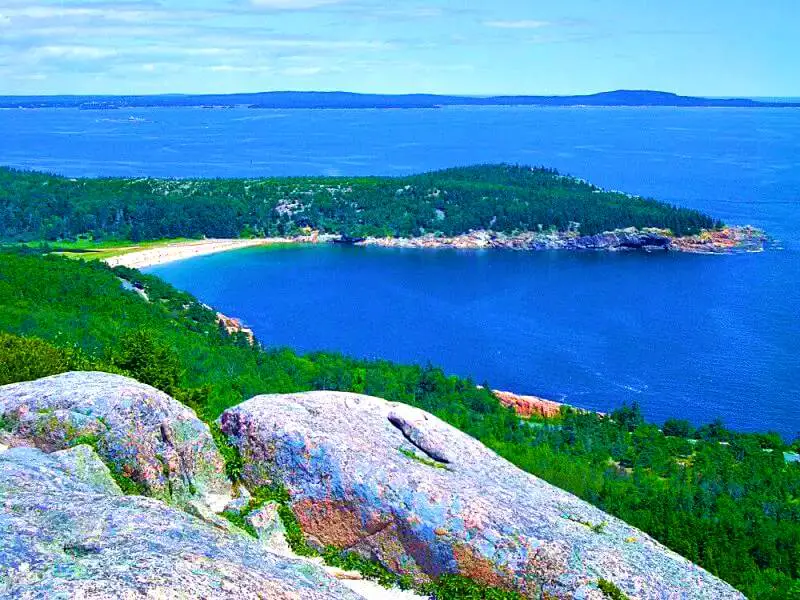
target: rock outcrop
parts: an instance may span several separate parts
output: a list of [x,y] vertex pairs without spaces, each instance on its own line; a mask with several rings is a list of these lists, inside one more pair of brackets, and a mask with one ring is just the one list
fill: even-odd
[[514,410],[521,418],[530,418],[534,416],[548,418],[553,418],[559,415],[563,404],[535,396],[514,394],[515,393],[505,391],[493,390],[495,397],[505,406]]
[[142,485],[146,494],[179,505],[202,502],[215,512],[220,512],[231,499],[231,484],[225,475],[224,462],[213,441],[208,426],[199,420],[193,411],[155,388],[125,377],[104,373],[74,372],[0,387],[0,415],[11,428],[9,438],[12,445],[30,445],[49,452],[70,447],[80,440],[91,440],[98,453],[123,474]]
[[273,555],[244,533],[217,528],[152,498],[121,495],[100,459],[86,445],[48,455],[34,448],[14,448],[0,453],[0,598],[23,600],[45,598],[122,599],[145,598],[265,599],[276,600],[356,600],[361,597],[335,581],[316,565]]
[[744,597],[730,586],[621,521],[511,465],[478,442],[421,410],[371,397],[331,392],[313,392],[302,394],[260,396],[222,413],[219,425],[243,454],[245,481],[252,487],[281,480],[290,491],[292,507],[311,543],[336,545],[380,560],[386,567],[422,580],[448,573],[459,573],[490,585],[512,588],[531,598],[604,598],[597,585],[601,578],[613,583],[633,599],[727,599]]
[[747,226],[748,227],[728,227],[713,231],[705,231],[697,235],[674,239],[673,248],[684,252],[699,253],[722,253],[734,251],[760,252],[769,240],[762,230]]
[[711,231],[705,231],[696,236],[676,237],[668,230],[653,228],[638,228],[632,227],[588,235],[580,235],[578,224],[574,223],[568,231],[526,231],[510,234],[488,230],[472,231],[452,237],[430,234],[412,238],[368,238],[358,244],[388,247],[415,248],[500,249],[533,251],[538,250],[619,251],[631,250],[658,251],[674,251],[698,253],[723,253],[762,250],[767,239],[763,232],[751,227],[732,227]]
[[229,335],[243,334],[251,347],[255,344],[255,337],[252,329],[243,325],[240,319],[227,316],[220,312],[216,312],[216,316],[217,324]]

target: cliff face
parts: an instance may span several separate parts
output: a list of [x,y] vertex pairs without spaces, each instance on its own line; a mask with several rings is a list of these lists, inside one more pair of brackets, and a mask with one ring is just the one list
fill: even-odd
[[[460,574],[489,585],[516,590],[526,597],[601,599],[600,580],[610,581],[633,599],[741,599],[741,593],[617,519],[511,465],[468,436],[421,410],[371,397],[333,392],[260,396],[224,412],[218,424],[242,455],[243,477],[236,487],[256,492],[259,486],[281,483],[290,491],[289,505],[311,546],[333,545],[380,561],[386,568],[422,583],[446,574]],[[231,502],[232,486],[224,477],[224,465],[205,424],[169,396],[127,378],[101,373],[72,373],[0,388],[0,593],[0,597],[27,598],[54,597],[116,598],[169,597],[316,599],[358,597],[313,564],[288,559],[276,505],[253,505],[246,490]],[[148,497],[123,496],[108,467],[134,480]],[[257,541],[215,514],[224,505],[262,537]]]
[[648,599],[743,598],[736,590],[621,521],[511,465],[473,439],[421,410],[371,397],[331,392],[314,392],[302,394],[260,396],[222,413],[220,427],[242,451],[245,481],[252,486],[265,485],[277,477],[288,486],[294,511],[310,540],[319,545],[330,544],[374,557],[391,569],[422,581],[448,573],[458,573],[491,585],[513,589],[530,598],[602,598],[597,586],[600,579],[609,580],[633,598]]

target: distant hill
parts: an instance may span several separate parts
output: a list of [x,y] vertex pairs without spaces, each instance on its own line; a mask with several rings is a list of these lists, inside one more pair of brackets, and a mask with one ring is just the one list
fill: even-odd
[[0,108],[51,108],[108,109],[150,107],[219,107],[246,106],[254,108],[293,109],[319,109],[432,108],[447,106],[655,106],[682,107],[744,107],[751,108],[800,107],[800,102],[763,101],[744,98],[712,98],[683,96],[666,92],[642,90],[620,90],[587,95],[563,96],[494,96],[488,97],[421,94],[385,95],[342,92],[302,92],[282,91],[244,94],[202,95],[104,96],[0,96]]

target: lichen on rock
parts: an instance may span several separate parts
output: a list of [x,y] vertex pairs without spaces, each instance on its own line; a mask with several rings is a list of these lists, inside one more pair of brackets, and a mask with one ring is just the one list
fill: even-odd
[[220,512],[231,499],[231,485],[225,474],[224,462],[212,439],[208,426],[198,419],[193,411],[157,389],[122,376],[95,372],[74,372],[0,387],[0,416],[13,424],[10,439],[17,445],[30,445],[49,452],[68,448],[82,441],[91,443],[107,464],[141,486],[148,495],[181,506],[197,501],[203,502],[214,512]]

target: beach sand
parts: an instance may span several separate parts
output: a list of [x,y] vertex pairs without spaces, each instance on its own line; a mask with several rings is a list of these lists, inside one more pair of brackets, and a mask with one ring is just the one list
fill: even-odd
[[105,263],[112,267],[121,266],[138,269],[211,254],[233,250],[256,246],[287,243],[298,243],[298,238],[259,238],[257,239],[209,239],[170,243],[162,246],[127,253],[105,259]]

